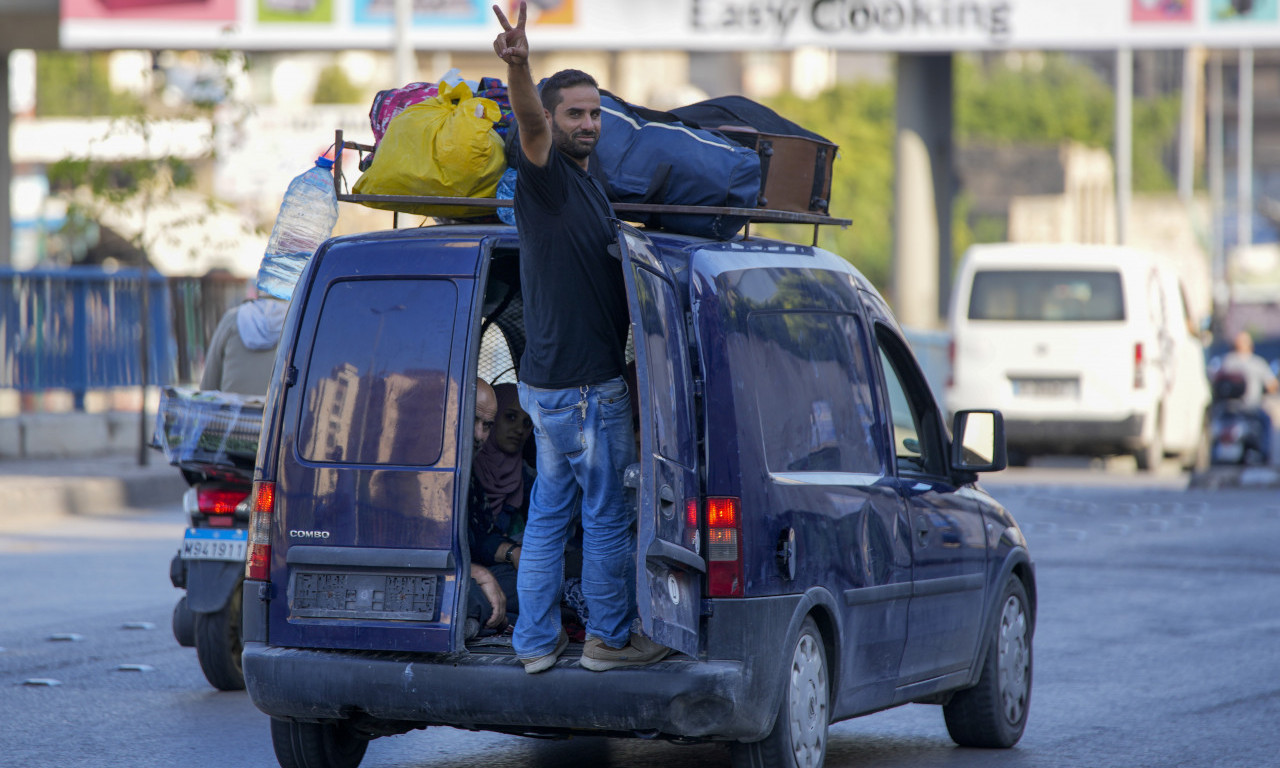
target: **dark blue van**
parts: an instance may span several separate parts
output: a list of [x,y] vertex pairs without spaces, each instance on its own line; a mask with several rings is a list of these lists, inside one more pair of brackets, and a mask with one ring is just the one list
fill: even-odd
[[948,732],[958,744],[1008,748],[1022,736],[1029,704],[1037,588],[1026,542],[1011,515],[975,484],[977,473],[1005,466],[1003,420],[992,410],[958,413],[950,433],[896,320],[870,283],[847,261],[819,248],[747,236],[718,242],[617,224],[631,313],[641,460],[626,474],[638,505],[637,594],[643,632],[679,652],[650,667],[596,673],[580,668],[576,643],[545,674],[526,675],[507,642],[463,640],[469,559],[465,515],[471,460],[475,378],[515,377],[523,345],[517,233],[503,225],[449,224],[334,238],[316,253],[295,292],[268,400],[258,461],[244,606],[244,677],[253,703],[270,717],[274,747],[281,766],[356,766],[373,738],[436,725],[528,735],[594,734],[728,742],[738,766],[821,765],[829,723],[911,702],[941,704]]

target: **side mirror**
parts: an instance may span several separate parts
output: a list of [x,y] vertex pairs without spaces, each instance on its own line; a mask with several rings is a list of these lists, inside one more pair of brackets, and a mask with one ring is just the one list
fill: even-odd
[[971,472],[989,472],[1003,470],[1007,465],[1006,441],[1002,413],[992,410],[967,410],[955,413],[953,425],[953,441],[951,449],[951,465],[953,469]]

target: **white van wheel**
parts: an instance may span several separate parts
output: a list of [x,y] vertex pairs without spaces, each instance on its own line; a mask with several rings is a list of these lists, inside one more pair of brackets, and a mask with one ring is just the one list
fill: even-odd
[[1164,449],[1162,429],[1157,427],[1150,441],[1134,454],[1138,469],[1142,471],[1157,471],[1164,460]]

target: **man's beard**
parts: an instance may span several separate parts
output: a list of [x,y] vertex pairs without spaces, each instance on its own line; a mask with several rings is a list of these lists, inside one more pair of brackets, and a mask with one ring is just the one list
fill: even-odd
[[[556,148],[570,157],[579,160],[589,157],[594,149],[599,137],[599,132],[580,132],[568,133],[553,125],[553,138]],[[580,143],[578,139],[585,136],[590,136],[594,140],[587,144]]]

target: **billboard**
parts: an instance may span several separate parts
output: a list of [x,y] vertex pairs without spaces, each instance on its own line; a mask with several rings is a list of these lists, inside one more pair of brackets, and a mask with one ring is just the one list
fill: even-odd
[[[841,50],[892,51],[1155,48],[1206,47],[1272,47],[1280,45],[1279,0],[642,0],[530,0],[529,34],[535,49],[786,50],[808,45]],[[394,44],[396,0],[61,0],[60,39],[63,48],[390,49]],[[416,49],[488,50],[499,29],[491,10],[492,0],[410,0],[412,20],[408,35]],[[510,0],[498,0],[509,9],[518,4]]]

